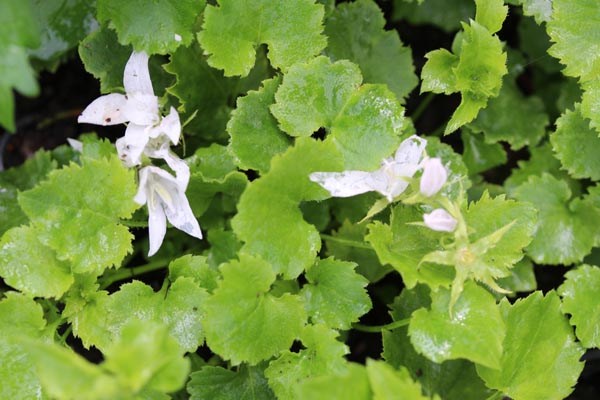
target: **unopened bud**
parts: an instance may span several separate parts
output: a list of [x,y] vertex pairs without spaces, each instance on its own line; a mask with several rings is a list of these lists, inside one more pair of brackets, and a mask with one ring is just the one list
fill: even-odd
[[420,191],[425,197],[430,197],[436,194],[443,186],[446,182],[448,177],[446,169],[443,165],[440,158],[428,158],[422,161],[423,171],[420,182]]
[[454,231],[458,222],[445,210],[440,208],[441,209],[436,209],[429,213],[423,215],[424,224],[429,228],[435,231],[450,232]]

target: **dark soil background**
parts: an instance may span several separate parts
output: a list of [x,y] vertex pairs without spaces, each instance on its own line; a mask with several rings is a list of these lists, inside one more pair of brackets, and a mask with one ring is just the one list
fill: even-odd
[[[51,149],[65,143],[67,138],[74,138],[88,130],[77,123],[77,116],[89,103],[100,95],[98,81],[86,72],[75,51],[71,57],[53,73],[44,71],[39,74],[41,93],[37,98],[25,98],[16,94],[16,116],[17,132],[13,135],[0,131],[0,170],[19,165],[39,149]],[[388,22],[387,29],[396,29],[404,43],[412,48],[415,67],[418,76],[425,61],[424,54],[439,47],[450,48],[454,36],[429,25],[415,26],[403,22]],[[373,310],[361,319],[361,323],[368,325],[379,325],[391,322],[385,307],[404,287],[398,274],[392,273],[382,280],[368,287],[374,305]],[[438,127],[446,123],[460,102],[460,95],[446,96],[441,95],[435,97],[423,114],[414,122],[418,132],[422,134],[435,131]],[[600,351],[591,349],[584,357],[587,362],[576,389],[569,399],[600,399]],[[351,349],[350,360],[364,362],[366,358],[379,358],[382,350],[381,335],[356,331],[350,331],[347,343]],[[536,266],[535,271],[539,289],[545,292],[557,288],[563,281],[567,268]],[[526,151],[514,152],[507,148],[509,157],[508,164],[485,173],[487,181],[501,184],[518,160],[529,158]],[[512,46],[518,46],[517,25],[520,14],[512,11],[498,36]],[[420,96],[418,88],[413,91],[406,104],[407,116],[411,115],[426,96]],[[122,135],[122,127],[98,127],[94,130],[102,137],[114,139]],[[94,351],[85,351],[73,337],[68,341],[91,361],[101,361],[101,355]],[[462,144],[458,133],[442,138],[458,152],[462,152]],[[535,91],[527,69],[518,81],[525,92]],[[389,21],[392,9],[392,1],[377,1]],[[148,282],[162,280],[164,274],[157,273],[141,277]],[[210,357],[210,351],[204,347],[197,352],[204,358]]]

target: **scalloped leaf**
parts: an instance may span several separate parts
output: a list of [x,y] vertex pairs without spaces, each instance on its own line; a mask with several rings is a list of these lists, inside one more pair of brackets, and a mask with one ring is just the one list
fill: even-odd
[[442,289],[431,294],[432,302],[430,310],[420,309],[413,313],[408,332],[411,342],[417,351],[436,363],[452,359],[465,358],[478,364],[494,368],[499,367],[505,330],[500,312],[493,295],[473,282],[467,282],[462,293],[449,313],[449,307],[451,299],[450,291]]
[[306,314],[300,297],[287,293],[277,297],[270,293],[270,288],[275,280],[275,274],[269,264],[261,259],[242,254],[239,261],[232,261],[221,266],[220,270],[223,278],[218,287],[208,299],[204,307],[205,314],[204,321],[207,344],[212,350],[223,358],[230,360],[233,365],[247,362],[252,365],[276,355],[290,347],[294,339],[299,335],[306,320]]
[[212,67],[224,70],[225,76],[246,76],[254,66],[256,49],[261,44],[267,44],[269,60],[274,67],[285,71],[294,64],[308,60],[320,53],[326,45],[326,38],[322,35],[323,25],[324,7],[311,0],[296,0],[292,2],[285,0],[257,0],[249,3],[232,0],[218,0],[218,5],[209,5],[205,8],[203,29],[197,37],[205,52],[209,55],[208,62]]
[[19,226],[11,229],[5,233],[0,242],[0,275],[7,284],[32,297],[49,297],[60,298],[75,281],[70,269],[69,263],[58,260],[54,251],[40,243],[38,231],[28,226]]
[[276,273],[281,273],[285,279],[294,279],[304,270],[312,265],[321,246],[321,239],[315,227],[305,221],[298,207],[301,201],[322,199],[328,195],[323,189],[309,180],[308,175],[312,172],[334,170],[342,166],[340,157],[332,143],[315,141],[311,139],[302,138],[284,153],[273,158],[270,171],[259,179],[250,183],[242,195],[237,207],[238,213],[231,222],[234,231],[241,240],[246,242],[241,251],[258,256],[270,263]]
[[600,214],[597,210],[578,198],[571,200],[571,191],[566,182],[545,173],[541,177],[531,176],[527,182],[515,189],[514,195],[518,200],[531,202],[538,210],[538,218],[532,241],[526,250],[528,255],[538,264],[570,264],[580,261],[592,251],[597,233],[597,228],[600,224]]
[[371,0],[361,0],[351,3],[340,3],[326,19],[325,32],[328,38],[328,44],[325,52],[333,61],[346,59],[358,64],[367,83],[376,83],[387,84],[401,102],[417,86],[418,80],[415,74],[410,48],[403,45],[396,32],[384,30],[385,22],[383,14],[375,2]]
[[452,4],[445,0],[422,0],[418,1],[394,0],[393,14],[392,17],[395,20],[406,20],[415,25],[430,24],[438,27],[447,32],[452,32],[460,29],[460,21],[464,21],[472,18],[475,13],[475,4],[473,0],[453,0]]
[[231,113],[231,118],[227,124],[227,131],[230,136],[229,149],[236,161],[236,165],[242,169],[253,169],[265,174],[270,166],[271,159],[277,154],[283,153],[291,144],[291,139],[280,130],[276,120],[270,112],[269,108],[275,101],[275,93],[281,81],[279,77],[263,81],[262,86],[258,91],[250,91],[246,96],[238,98],[236,109]]
[[38,233],[40,242],[53,249],[60,260],[67,260],[71,263],[73,271],[78,273],[89,272],[100,274],[105,268],[118,265],[126,254],[131,251],[131,242],[133,238],[126,226],[118,224],[120,218],[129,218],[139,206],[133,201],[136,190],[133,171],[126,169],[116,156],[109,159],[87,160],[82,167],[73,163],[67,167],[51,172],[47,180],[30,190],[20,193],[18,199],[23,211],[27,214]]
[[576,327],[575,332],[578,339],[585,348],[589,348],[600,347],[600,305],[597,301],[597,297],[600,292],[600,268],[588,265],[583,265],[575,269],[567,272],[565,282],[558,288],[558,292],[562,298],[562,311],[566,314],[570,314],[570,324]]
[[467,129],[463,129],[461,133],[461,137],[463,144],[463,161],[467,166],[471,175],[480,173],[507,162],[507,154],[501,144],[497,143],[488,144],[483,139],[482,135],[476,134],[471,132]]
[[468,125],[474,132],[483,132],[487,143],[495,143],[499,141],[507,141],[515,151],[527,145],[532,146],[537,144],[545,135],[545,129],[549,123],[549,118],[545,111],[544,105],[541,99],[536,96],[525,97],[513,81],[506,78],[498,96],[489,100],[487,107],[479,112],[476,119]]
[[343,356],[349,352],[346,345],[336,340],[338,332],[327,328],[322,325],[307,325],[300,336],[305,348],[297,353],[286,351],[278,358],[270,362],[264,374],[278,399],[294,399],[295,387],[307,379],[320,376],[326,373],[340,374],[346,370],[346,361]]
[[373,400],[384,400],[393,399],[399,397],[414,400],[425,400],[429,399],[436,400],[441,400],[438,396],[429,397],[423,396],[421,386],[418,382],[413,381],[407,369],[402,367],[398,370],[383,361],[376,361],[371,359],[367,359],[366,368],[369,379],[374,395]]
[[371,309],[372,305],[365,288],[368,283],[366,279],[354,271],[356,264],[348,262],[339,261],[332,258],[320,260],[305,273],[308,284],[304,285],[300,293],[304,298],[308,314],[314,324],[321,323],[328,327],[336,329],[349,329],[352,322],[357,322],[360,317]]
[[568,110],[560,117],[556,120],[556,131],[549,137],[557,157],[561,162],[564,169],[568,170],[571,176],[578,179],[585,178],[590,178],[595,181],[600,180],[600,161],[597,156],[600,151],[600,139],[597,132],[589,127],[589,120],[585,119],[581,113],[579,105],[576,105],[574,111]]
[[572,330],[560,309],[560,300],[553,290],[544,297],[541,292],[536,292],[524,299],[519,299],[512,305],[504,299],[500,304],[506,328],[506,334],[503,345],[503,350],[499,370],[477,365],[477,371],[489,387],[502,391],[507,396],[524,400],[545,399],[563,399],[570,394],[583,368],[583,363],[578,360],[583,354],[583,349],[575,340]]
[[187,390],[190,395],[190,400],[229,400],[233,399],[240,400],[275,400],[275,396],[270,388],[264,375],[264,365],[252,366],[242,364],[237,371],[232,371],[221,367],[205,366],[190,375],[190,379],[187,385]]
[[121,44],[126,45],[132,44],[135,51],[144,51],[150,54],[164,54],[175,51],[182,44],[186,46],[192,42],[195,23],[205,4],[205,0],[165,0],[158,2],[149,2],[142,0],[134,0],[123,2],[116,0],[97,0],[97,17],[100,22],[108,24],[112,28],[116,30]]
[[[458,43],[458,48],[455,55],[443,49],[435,50],[426,54],[427,61],[422,71],[422,78],[423,82],[421,92],[429,91],[448,94],[460,91],[462,98],[461,103],[449,122],[445,130],[445,134],[449,134],[463,125],[472,121],[478,114],[479,110],[486,106],[489,98],[495,97],[499,94],[502,84],[502,77],[507,73],[506,62],[506,55],[503,51],[502,44],[499,39],[478,22],[471,20],[470,25],[462,23],[463,31]],[[448,67],[452,68],[450,73]]]

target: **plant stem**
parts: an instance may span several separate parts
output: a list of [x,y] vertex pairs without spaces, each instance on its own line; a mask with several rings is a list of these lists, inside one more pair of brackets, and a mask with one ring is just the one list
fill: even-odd
[[321,238],[325,240],[331,241],[336,243],[350,247],[358,248],[363,249],[373,250],[372,246],[366,243],[354,240],[341,238],[325,234],[320,234]]
[[119,223],[128,227],[148,227],[148,222],[144,220],[120,220]]
[[436,94],[429,92],[425,97],[419,104],[416,109],[412,114],[410,117],[412,118],[412,119],[414,123],[421,115],[434,98]]
[[104,289],[109,286],[116,282],[150,272],[164,268],[170,260],[164,259],[158,259],[150,262],[146,264],[137,267],[129,268],[125,268],[118,270],[113,273],[102,278],[100,285],[100,289]]
[[408,325],[410,321],[410,317],[406,319],[399,320],[388,324],[377,326],[368,326],[356,323],[351,326],[358,331],[374,333],[379,333],[385,330],[392,330]]

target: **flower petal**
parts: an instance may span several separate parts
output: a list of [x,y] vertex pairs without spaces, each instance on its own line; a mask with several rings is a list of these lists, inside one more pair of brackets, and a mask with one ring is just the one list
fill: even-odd
[[148,179],[151,172],[151,168],[157,168],[155,167],[145,167],[140,169],[139,173],[139,177],[138,190],[134,198],[134,201],[139,204],[142,205],[146,204],[147,200],[148,184]]
[[448,175],[446,170],[442,163],[440,158],[427,158],[422,162],[423,172],[420,182],[420,191],[425,197],[430,197],[439,192],[439,191],[447,181]]
[[128,121],[130,121],[139,125],[152,126],[158,123],[160,119],[158,102],[158,98],[156,96],[152,95],[137,93],[127,94],[127,100],[124,106],[123,112]]
[[455,230],[457,225],[457,221],[444,209],[438,208],[429,213],[423,215],[424,224],[429,228],[435,231],[447,232],[451,232]]
[[170,112],[167,116],[163,118],[158,126],[154,127],[150,130],[150,137],[155,138],[159,137],[161,135],[166,135],[170,139],[173,144],[177,144],[181,133],[181,125],[179,115],[175,108],[171,106]]
[[141,156],[148,142],[149,138],[146,132],[146,127],[131,123],[127,127],[124,137],[118,139],[115,144],[120,158],[127,167],[132,167],[141,164]]
[[349,197],[375,190],[383,185],[377,180],[378,176],[373,176],[370,172],[358,171],[345,171],[343,172],[314,172],[309,175],[310,180],[317,183],[327,190],[334,197]]
[[125,90],[128,95],[135,94],[142,94],[154,96],[153,89],[148,67],[148,55],[144,52],[133,52],[130,57],[125,67],[123,79]]
[[129,121],[125,112],[127,97],[121,94],[114,93],[99,97],[90,104],[85,109],[78,118],[78,123],[87,123],[105,126],[123,123]]
[[177,192],[177,196],[174,200],[175,209],[165,208],[164,210],[167,218],[172,225],[178,229],[192,236],[202,239],[202,235],[199,224],[192,211],[186,196],[183,191],[179,190]]
[[164,210],[159,201],[149,201],[148,206],[149,220],[148,218],[149,241],[149,249],[148,256],[154,255],[159,249],[166,233],[166,218]]
[[394,159],[397,163],[408,164],[414,165],[419,164],[420,161],[427,143],[427,141],[415,135],[412,135],[401,143],[398,149],[395,154]]

